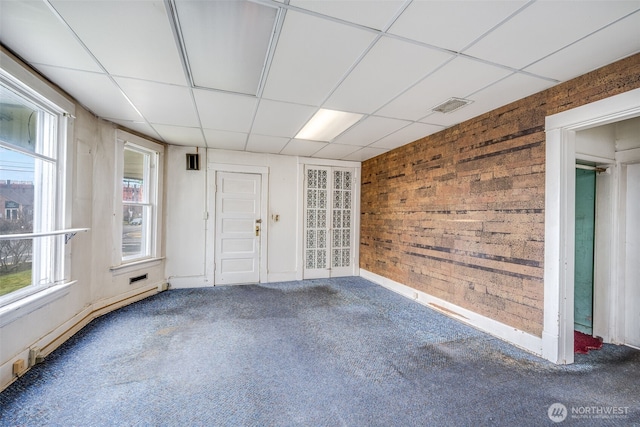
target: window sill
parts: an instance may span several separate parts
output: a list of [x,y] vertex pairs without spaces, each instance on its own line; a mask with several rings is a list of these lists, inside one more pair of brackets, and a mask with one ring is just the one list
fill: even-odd
[[109,269],[115,276],[128,273],[146,267],[154,267],[160,264],[166,257],[159,257],[157,258],[149,258],[126,263],[118,266],[113,266]]
[[68,294],[70,286],[78,282],[72,281],[65,283],[52,286],[0,307],[0,327],[2,327],[64,296]]

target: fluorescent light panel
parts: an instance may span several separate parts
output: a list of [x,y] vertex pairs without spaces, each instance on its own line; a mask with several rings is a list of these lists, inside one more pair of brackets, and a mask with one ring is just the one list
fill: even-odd
[[364,114],[351,113],[325,109],[320,109],[307,123],[295,137],[296,139],[300,139],[316,141],[330,142],[339,135],[360,120]]

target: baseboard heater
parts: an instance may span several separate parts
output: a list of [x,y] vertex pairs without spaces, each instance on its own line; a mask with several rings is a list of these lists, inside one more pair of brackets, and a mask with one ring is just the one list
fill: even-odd
[[148,274],[143,274],[145,275],[135,276],[137,277],[132,277],[129,279],[129,283],[130,285],[137,282],[144,280],[145,280],[148,278]]

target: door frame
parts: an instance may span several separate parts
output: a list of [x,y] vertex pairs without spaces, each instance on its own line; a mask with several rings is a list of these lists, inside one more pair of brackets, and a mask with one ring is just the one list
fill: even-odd
[[[575,168],[576,160],[586,160],[611,162],[611,159],[588,159],[576,154],[576,132],[583,130],[640,116],[640,89],[636,89],[621,94],[546,117],[545,121],[546,139],[545,219],[544,292],[544,323],[542,337],[542,356],[555,363],[565,364],[574,363],[573,333],[574,287]],[[619,236],[616,222],[619,196],[616,191],[611,195],[614,200],[612,208],[616,211],[612,214],[614,232],[612,237],[611,250],[606,256],[611,260],[597,260],[613,267],[607,278],[611,281],[608,310],[610,319],[619,298],[621,284],[616,275],[615,254],[619,246]],[[613,180],[615,181],[619,172],[614,168]]]
[[[574,329],[580,332],[594,335],[594,296],[596,276],[595,267],[597,262],[596,255],[596,244],[599,240],[596,235],[596,216],[598,199],[596,190],[599,171],[590,168],[578,167],[578,163],[575,168],[576,180],[576,197],[575,201],[576,211],[576,231],[578,223],[577,219],[580,213],[586,216],[579,223],[583,225],[583,238],[586,229],[588,229],[590,243],[584,242],[578,232],[575,238],[580,240],[583,245],[591,245],[590,251],[583,255],[589,257],[588,265],[580,264],[573,270],[576,277],[574,284]],[[574,254],[580,253],[579,248],[574,244]],[[591,317],[587,317],[584,311],[587,307]],[[591,273],[590,277],[585,276],[577,277],[587,272]],[[576,313],[580,314],[583,318],[575,318]],[[584,257],[579,262],[587,262]],[[581,179],[577,178],[581,174]]]
[[216,210],[216,182],[218,172],[239,173],[261,175],[261,193],[260,197],[261,201],[260,216],[262,220],[261,229],[259,271],[259,283],[263,283],[267,282],[268,274],[268,243],[269,221],[267,221],[268,215],[268,186],[269,168],[261,166],[210,163],[207,167],[207,185],[206,192],[208,201],[207,205],[206,222],[205,232],[206,236],[205,251],[206,273],[207,281],[216,287],[215,276],[215,269],[214,262],[215,258],[216,220],[215,216]]

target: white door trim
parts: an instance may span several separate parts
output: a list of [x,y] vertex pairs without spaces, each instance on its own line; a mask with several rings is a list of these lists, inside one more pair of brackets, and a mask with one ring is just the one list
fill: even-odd
[[574,359],[573,338],[573,316],[574,304],[573,285],[574,263],[575,169],[576,156],[575,137],[577,131],[640,116],[640,88],[609,98],[546,117],[545,125],[546,131],[545,223],[544,298],[543,357],[555,363],[565,364],[572,363]]
[[206,238],[205,251],[206,273],[207,281],[215,286],[215,269],[214,265],[215,255],[215,223],[216,201],[215,193],[217,172],[248,173],[261,175],[261,211],[260,215],[262,219],[260,247],[260,283],[265,283],[268,279],[268,234],[269,230],[268,211],[269,168],[262,166],[241,165],[214,163],[210,163],[207,168],[207,194],[208,202],[206,224]]

